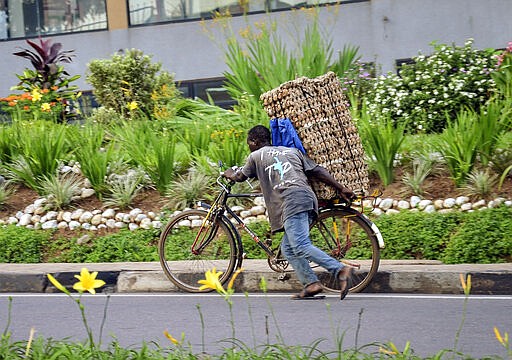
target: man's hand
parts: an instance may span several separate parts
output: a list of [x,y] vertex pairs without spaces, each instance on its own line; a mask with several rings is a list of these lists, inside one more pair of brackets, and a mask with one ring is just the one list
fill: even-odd
[[239,182],[245,181],[247,178],[242,172],[240,168],[236,167],[232,167],[225,170],[222,175],[226,178],[232,181]]
[[357,199],[357,195],[351,190],[345,187],[340,188],[342,189],[338,189],[338,193],[347,203],[351,203],[353,201]]

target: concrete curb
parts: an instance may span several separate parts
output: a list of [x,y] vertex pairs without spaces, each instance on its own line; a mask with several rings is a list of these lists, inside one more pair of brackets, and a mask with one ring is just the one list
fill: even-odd
[[[0,293],[46,293],[59,292],[49,282],[46,276],[49,273],[70,290],[77,280],[73,276],[79,273],[82,267],[86,267],[89,271],[98,271],[98,277],[106,282],[106,286],[98,291],[116,293],[159,292],[174,292],[179,291],[165,276],[158,262],[148,263],[98,263],[76,264],[0,264]],[[436,261],[398,261],[382,260],[378,273],[365,292],[370,293],[412,293],[435,294],[462,294],[459,274],[472,274],[472,294],[512,295],[512,263],[498,264],[472,264],[446,265]],[[302,288],[292,272],[289,279],[285,281],[278,280],[278,274],[269,269],[265,260],[244,260],[244,270],[237,280],[236,291],[259,292],[259,283],[262,276],[266,278],[268,292],[295,292]]]

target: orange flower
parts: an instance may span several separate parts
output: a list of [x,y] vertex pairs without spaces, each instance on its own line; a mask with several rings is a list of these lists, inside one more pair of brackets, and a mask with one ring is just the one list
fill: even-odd
[[42,89],[41,92],[45,94],[49,92],[49,89]]
[[31,108],[27,105],[26,105],[22,108],[26,111],[27,111]]
[[16,106],[16,103],[18,102],[14,101],[9,101],[8,104],[10,106]]
[[51,90],[56,91],[60,88],[56,85],[55,85],[51,87]]

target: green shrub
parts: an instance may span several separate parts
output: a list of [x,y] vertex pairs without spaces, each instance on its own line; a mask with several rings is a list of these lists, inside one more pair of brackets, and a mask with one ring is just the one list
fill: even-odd
[[[446,263],[491,263],[512,261],[512,222],[512,208],[506,207],[471,212],[453,212],[445,214],[435,213],[430,214],[406,211],[393,215],[383,215],[373,220],[382,232],[386,245],[381,254],[381,259],[421,259],[440,260]],[[157,243],[160,230],[143,230],[131,231],[124,229],[117,233],[101,236],[89,232],[90,240],[78,245],[77,239],[84,234],[79,232],[74,239],[57,236],[51,241],[52,232],[36,230],[13,226],[5,226],[0,233],[0,248],[5,249],[0,254],[0,262],[14,263],[65,262],[71,263],[104,262],[137,262],[158,261]],[[242,240],[247,259],[266,259],[265,252],[242,230]],[[182,239],[178,235],[173,243],[176,247],[172,252],[174,256],[171,260],[181,260],[188,247],[183,245],[189,242],[189,233],[184,231]],[[250,223],[251,229],[255,231],[263,242],[267,237],[270,228],[267,222]],[[274,236],[274,248],[280,245],[281,233]]]
[[512,261],[512,220],[512,208],[508,207],[501,207],[496,209],[473,212],[464,214],[464,221],[453,235],[447,247],[442,260],[447,263],[499,263]]
[[462,220],[464,214],[456,212],[445,214],[434,213],[430,214],[415,212],[404,211],[399,214],[389,215],[384,215],[374,220],[382,233],[385,243],[385,247],[382,251],[382,258],[387,259],[440,259],[442,253],[449,241],[450,235],[456,231]]
[[432,43],[435,51],[429,56],[421,54],[413,59],[414,63],[401,66],[399,75],[391,73],[376,79],[374,88],[366,95],[369,102],[369,109],[371,117],[378,117],[384,115],[390,115],[396,121],[406,121],[410,132],[424,131],[428,133],[442,131],[445,127],[447,113],[452,119],[462,107],[468,107],[478,111],[481,105],[487,101],[496,86],[490,74],[496,63],[492,50],[477,50],[472,48],[473,40],[469,38],[462,47],[458,46]]
[[161,64],[152,62],[151,57],[136,49],[130,49],[113,55],[110,59],[91,61],[88,65],[87,81],[93,86],[93,92],[98,102],[104,107],[114,109],[117,113],[131,118],[140,110],[149,118],[153,117],[158,109],[166,104],[175,100],[179,96],[173,81],[173,76],[167,72],[161,70]]
[[131,231],[124,229],[116,233],[103,236],[93,237],[88,243],[82,244],[78,244],[75,239],[70,240],[63,238],[59,238],[50,244],[47,255],[49,262],[87,263],[92,262],[139,262],[158,261],[158,255],[156,245],[158,234],[152,230],[147,230]]
[[30,229],[23,227],[18,227],[14,225],[10,225],[2,228],[0,232],[0,247],[3,251],[0,251],[0,263],[39,263],[43,261],[42,254],[44,249],[51,235],[51,232]]

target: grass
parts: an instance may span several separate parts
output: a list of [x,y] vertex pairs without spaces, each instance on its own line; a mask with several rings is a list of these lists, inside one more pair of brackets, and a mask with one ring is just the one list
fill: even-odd
[[[326,346],[326,338],[318,338],[308,344],[298,345],[287,345],[282,336],[280,325],[271,302],[266,296],[268,310],[265,331],[268,339],[259,346],[253,337],[253,346],[236,339],[236,324],[234,320],[232,296],[234,292],[232,280],[226,289],[218,283],[219,272],[207,271],[205,278],[199,282],[206,288],[213,289],[224,299],[229,310],[229,317],[225,326],[232,329],[232,337],[217,341],[224,349],[217,353],[207,353],[204,334],[205,330],[204,315],[200,305],[196,305],[200,319],[200,326],[202,330],[201,344],[195,344],[200,350],[194,349],[192,344],[186,340],[186,334],[182,334],[180,338],[176,338],[164,329],[163,334],[170,341],[165,346],[153,341],[149,343],[144,342],[138,347],[123,347],[115,340],[107,344],[101,344],[102,332],[110,298],[107,294],[97,343],[89,325],[82,299],[82,293],[87,291],[95,295],[95,289],[104,286],[102,279],[96,279],[97,273],[91,273],[86,269],[82,269],[80,275],[76,277],[79,281],[72,286],[79,294],[72,293],[49,273],[48,278],[52,285],[65,294],[77,305],[88,337],[86,341],[78,342],[67,339],[61,340],[34,336],[36,329],[31,328],[28,340],[13,341],[10,329],[13,300],[9,297],[5,329],[0,338],[0,359],[10,360],[19,359],[37,359],[41,360],[52,359],[124,359],[220,359],[287,359],[291,360],[308,359],[326,360],[331,359],[441,359],[450,358],[473,359],[470,355],[461,353],[458,349],[460,337],[467,315],[467,304],[471,289],[471,275],[460,274],[461,285],[465,296],[460,322],[456,332],[453,347],[449,349],[443,349],[427,357],[421,357],[415,354],[410,341],[405,342],[403,350],[398,348],[393,342],[382,343],[376,342],[359,346],[357,341],[362,322],[363,308],[359,313],[356,329],[354,346],[346,346],[344,342],[345,333],[340,331],[339,326],[333,323],[329,305],[327,305],[328,316],[331,318],[332,344]],[[494,326],[494,333],[498,346],[503,346],[508,356],[512,356],[508,334]],[[253,315],[250,304],[250,296],[245,294],[248,304],[250,322],[254,336]],[[276,326],[276,341],[271,343],[269,333],[269,326]],[[263,277],[260,282],[260,289],[266,294],[266,282]],[[498,356],[493,356],[494,359],[503,359]]]

